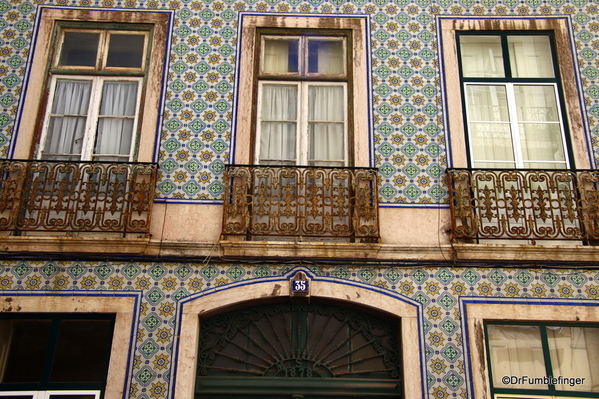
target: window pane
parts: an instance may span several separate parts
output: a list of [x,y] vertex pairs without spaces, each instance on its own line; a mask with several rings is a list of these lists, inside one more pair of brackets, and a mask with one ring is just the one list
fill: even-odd
[[508,44],[510,59],[511,72],[513,77],[544,78],[555,78],[549,38],[548,36],[508,36]]
[[500,36],[471,36],[461,35],[459,39],[461,54],[461,60],[462,72],[464,77],[505,77]]
[[64,40],[62,46],[59,65],[66,66],[85,66],[92,67],[96,66],[97,57],[100,34],[96,33],[69,31],[64,33]]
[[62,319],[60,326],[51,375],[50,382],[105,382],[108,359],[112,340],[112,324],[110,320],[92,320],[86,319],[78,320]]
[[51,325],[51,320],[3,319],[0,322],[1,349],[2,354],[6,354],[5,361],[2,365],[1,382],[6,383],[26,383],[41,382],[43,369],[49,340]]
[[[308,105],[309,143],[308,160],[311,165],[330,166],[343,166],[345,158],[344,129],[345,125],[344,87],[340,86],[309,86],[308,93]],[[338,161],[336,162],[325,162],[327,161]]]
[[109,67],[118,67],[141,68],[144,54],[144,47],[145,35],[139,34],[110,34],[109,45],[106,66]]
[[493,377],[493,387],[498,388],[509,388],[548,389],[548,386],[525,384],[504,384],[501,377],[508,376],[539,378],[543,378],[546,374],[539,326],[522,326],[488,325],[487,329],[490,354],[491,369]]
[[466,85],[468,118],[470,122],[468,126],[471,150],[473,159],[473,166],[479,168],[515,168],[512,137],[510,125],[506,90],[505,86],[495,85],[491,86],[475,85]]
[[474,121],[487,121],[498,122],[500,121],[509,122],[509,114],[506,90],[505,86],[495,85],[490,86],[478,85],[466,85],[467,97],[467,109],[469,120]]
[[[133,140],[133,131],[136,111],[138,86],[138,82],[130,82],[108,81],[104,84],[98,125],[98,129],[94,151],[94,159],[98,159],[108,161],[128,160],[131,152],[131,148]],[[121,158],[117,157],[97,157],[100,155],[124,155]]]
[[553,86],[536,86],[518,85],[514,87],[519,125],[520,138],[523,157],[524,167],[531,168],[555,169],[567,166],[562,131],[559,119],[555,90]]
[[264,40],[263,51],[263,72],[268,73],[297,73],[299,70],[298,66],[299,54],[299,40],[296,38],[292,39],[278,38],[267,38]]
[[70,395],[60,394],[56,395],[52,394],[50,396],[49,394],[49,399],[93,399],[97,398],[97,396],[92,394],[93,395],[87,394],[78,394]]
[[92,81],[57,79],[53,100],[51,107],[51,111],[47,134],[44,145],[43,156],[44,159],[70,160],[76,160],[80,159],[85,133],[89,103],[92,85]]
[[308,73],[334,74],[344,74],[344,59],[343,42],[339,40],[308,40]]
[[296,161],[296,156],[297,102],[298,94],[298,86],[292,85],[274,85],[262,84],[260,139],[260,163],[281,160]]
[[585,379],[577,384],[571,380],[562,385],[556,385],[556,389],[561,390],[588,391],[599,391],[599,369],[597,366],[599,363],[599,328],[567,327],[547,327],[547,333],[548,337],[551,361],[554,377],[562,376],[568,378],[576,378]]

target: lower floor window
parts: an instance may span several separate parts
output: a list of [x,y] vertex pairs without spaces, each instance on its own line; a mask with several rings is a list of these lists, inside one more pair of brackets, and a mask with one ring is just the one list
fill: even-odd
[[114,315],[82,314],[49,314],[0,314],[0,397],[46,399],[98,399],[105,388],[115,320]]
[[76,399],[100,399],[100,391],[16,391],[14,392],[0,392],[0,398],[5,399]]
[[596,397],[599,390],[599,330],[597,325],[539,323],[529,324],[509,324],[499,322],[486,324],[487,350],[491,373],[492,391],[495,398],[511,397],[525,395],[561,396]]

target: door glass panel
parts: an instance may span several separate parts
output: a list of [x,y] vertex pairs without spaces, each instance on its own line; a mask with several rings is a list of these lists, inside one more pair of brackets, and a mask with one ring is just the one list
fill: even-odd
[[92,81],[79,80],[57,79],[49,122],[48,130],[43,152],[43,159],[54,160],[80,160],[83,145],[92,85]]
[[308,161],[310,165],[327,166],[343,166],[345,162],[345,149],[344,136],[345,125],[344,86],[317,86],[313,85],[309,86],[308,101],[308,138],[309,142]]
[[468,114],[470,143],[474,167],[479,168],[511,168],[515,167],[513,146],[506,91],[505,86],[493,85],[466,85],[467,97],[467,110]]
[[510,57],[510,64],[512,77],[525,78],[551,78],[555,77],[550,44],[550,40],[548,36],[508,36],[507,40]]
[[59,65],[64,66],[75,66],[92,67],[96,66],[97,57],[100,33],[72,31],[65,32],[59,61]]
[[108,52],[106,64],[107,67],[117,67],[140,68],[142,67],[144,51],[145,35],[137,34],[110,34]]
[[275,85],[265,84],[261,86],[262,88],[262,94],[260,144],[260,164],[295,164],[297,156],[296,148],[297,114],[298,85]]
[[492,77],[496,78],[505,77],[500,36],[473,36],[461,35],[460,40],[461,59],[462,73],[464,77]]

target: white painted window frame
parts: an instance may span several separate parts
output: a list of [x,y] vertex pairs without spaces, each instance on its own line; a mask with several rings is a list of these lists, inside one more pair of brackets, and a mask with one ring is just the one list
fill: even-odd
[[98,123],[100,118],[99,111],[102,98],[103,86],[105,82],[113,81],[120,82],[137,82],[138,86],[134,117],[132,140],[129,154],[123,161],[132,161],[134,157],[138,136],[137,135],[141,102],[141,97],[143,89],[143,78],[139,77],[88,76],[72,75],[60,75],[52,75],[47,107],[44,118],[42,135],[36,156],[38,158],[42,158],[48,134],[48,128],[52,114],[51,113],[57,81],[62,79],[88,81],[92,81],[91,96],[87,116],[84,138],[80,160],[85,161],[90,161],[95,156],[109,156],[123,158],[125,157],[121,155],[109,154],[95,154],[94,149],[97,132]]
[[[562,143],[562,147],[565,156],[564,167],[568,168],[570,164],[568,146],[566,139],[566,135],[562,113],[559,107],[562,101],[556,83],[527,83],[523,82],[513,83],[491,82],[468,82],[463,84],[463,90],[464,96],[467,96],[467,86],[500,86],[505,87],[506,91],[508,109],[510,132],[514,157],[515,168],[520,169],[524,168],[523,149],[520,138],[520,130],[518,116],[514,86],[552,86],[558,108],[557,107],[558,122],[543,121],[543,123],[559,123]],[[472,163],[481,162],[496,163],[500,163],[501,161],[482,159],[475,158],[473,146],[469,144],[470,158]],[[468,101],[465,100],[468,129],[468,137],[471,131],[470,126],[472,123],[471,116],[471,111],[468,106]],[[537,161],[543,163],[550,163],[550,161]],[[469,136],[467,141],[473,142]],[[494,122],[485,122],[489,124]],[[526,124],[531,122],[522,122]]]
[[[262,120],[261,115],[262,105],[263,85],[282,85],[291,86],[293,85],[298,87],[297,115],[296,140],[296,154],[295,165],[309,165],[308,155],[309,147],[309,132],[308,107],[308,91],[311,86],[338,86],[343,87],[344,94],[343,115],[343,141],[341,144],[343,148],[344,159],[334,160],[327,160],[327,162],[343,162],[343,166],[348,166],[348,105],[348,101],[347,82],[313,81],[274,81],[267,80],[258,82],[257,120],[255,146],[255,156],[254,163],[259,165],[261,161],[267,161],[272,162],[278,160],[260,159],[260,145]],[[288,160],[280,160],[283,162]]]
[[83,390],[62,390],[58,391],[54,390],[50,390],[48,391],[6,391],[0,392],[0,397],[13,396],[21,396],[25,399],[51,399],[55,395],[67,396],[84,395],[93,395],[94,399],[99,399],[101,392],[96,390],[91,391]]

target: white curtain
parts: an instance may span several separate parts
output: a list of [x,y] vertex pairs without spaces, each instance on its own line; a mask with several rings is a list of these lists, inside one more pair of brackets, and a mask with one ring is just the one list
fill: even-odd
[[508,36],[508,45],[510,56],[510,62],[513,77],[550,78],[554,77],[553,63],[551,55],[551,50],[548,36]]
[[121,161],[128,161],[130,156],[133,139],[133,130],[136,111],[138,84],[137,82],[108,81],[104,83],[100,109],[96,142],[94,150],[94,159],[98,160]]
[[308,127],[309,131],[308,142],[309,140],[308,161],[309,165],[330,166],[343,166],[345,162],[345,141],[344,143],[345,117],[344,88],[341,86],[324,86],[310,85],[308,91]]
[[298,86],[294,85],[262,84],[262,91],[261,122],[259,159],[261,164],[275,164],[279,163],[286,164],[296,164],[296,149],[297,112],[298,90]]
[[80,159],[83,145],[92,85],[92,81],[80,80],[57,79],[56,84],[47,135],[44,146],[42,157],[43,159],[68,160],[76,160]]
[[464,77],[504,77],[503,59],[500,36],[474,36],[464,35],[460,37],[461,64]]

